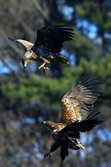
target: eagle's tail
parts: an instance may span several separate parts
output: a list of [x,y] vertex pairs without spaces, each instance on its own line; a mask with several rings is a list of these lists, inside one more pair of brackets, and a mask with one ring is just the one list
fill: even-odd
[[69,61],[66,57],[57,55],[57,56],[54,57],[54,61],[59,64],[64,65],[68,65],[69,63]]

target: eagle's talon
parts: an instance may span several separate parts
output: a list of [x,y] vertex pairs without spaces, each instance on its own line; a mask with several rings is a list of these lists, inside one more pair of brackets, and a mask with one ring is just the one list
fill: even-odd
[[49,68],[44,66],[43,69],[44,74],[46,70],[49,70]]
[[37,68],[40,69],[42,68],[45,69],[45,67],[46,63],[44,63]]
[[50,151],[49,153],[45,154],[44,157],[51,157]]
[[87,152],[87,149],[81,144],[77,144],[78,147],[85,152]]
[[49,68],[47,67],[45,67],[45,70],[49,70]]
[[44,71],[49,70],[49,68],[45,66],[43,68]]
[[81,144],[79,139],[77,139],[77,146],[85,152],[87,152],[87,149]]
[[48,63],[43,63],[42,65],[37,68],[39,69],[43,68],[44,73],[45,71],[50,69],[47,67],[46,68],[46,64]]

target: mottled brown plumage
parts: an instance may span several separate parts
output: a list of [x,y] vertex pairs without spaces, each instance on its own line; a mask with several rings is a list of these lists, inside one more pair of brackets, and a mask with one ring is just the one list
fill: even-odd
[[46,65],[53,61],[60,64],[69,64],[69,60],[65,57],[64,56],[60,56],[60,52],[63,46],[63,44],[64,42],[72,40],[74,35],[73,30],[74,29],[69,28],[65,25],[59,25],[57,26],[46,26],[42,28],[37,30],[37,37],[34,45],[33,43],[32,43],[25,40],[19,39],[15,39],[8,37],[9,40],[21,43],[22,44],[26,47],[27,50],[24,56],[23,55],[22,63],[25,68],[26,68],[27,64],[29,61],[30,60],[40,61],[44,63],[38,68],[41,68],[48,69],[48,67]]
[[[60,151],[61,159],[61,164],[65,158],[68,154],[68,148],[73,149],[81,149],[84,151],[86,151],[85,147],[81,144],[79,140],[80,138],[80,133],[83,132],[89,131],[104,121],[104,117],[98,112],[96,114],[93,110],[93,105],[94,103],[100,95],[99,85],[98,80],[90,76],[87,76],[78,81],[75,86],[72,87],[63,97],[61,101],[62,103],[62,110],[60,118],[58,122],[47,121],[43,121],[43,125],[44,124],[49,127],[52,131],[52,136],[55,141],[58,145],[56,144],[52,145],[52,146],[49,152],[46,156],[50,154],[50,152],[55,151],[60,145],[61,149],[61,153]],[[62,148],[64,148],[64,152],[63,150]]]
[[77,121],[81,121],[85,118],[92,112],[93,108],[93,104],[97,99],[100,95],[100,91],[98,90],[99,86],[98,81],[93,78],[89,76],[87,77],[86,77],[77,82],[75,86],[73,87],[63,96],[62,101],[62,111],[61,116],[59,122],[61,122],[67,124]]

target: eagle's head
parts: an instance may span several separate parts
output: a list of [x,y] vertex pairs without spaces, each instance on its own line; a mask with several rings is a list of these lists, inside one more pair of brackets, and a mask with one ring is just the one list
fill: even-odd
[[29,61],[30,60],[37,60],[38,58],[38,57],[32,50],[28,50],[24,55],[22,60],[22,64],[25,69],[27,65]]
[[22,59],[22,64],[25,69],[29,61],[29,59]]
[[56,123],[48,120],[49,121],[43,121],[42,124],[46,125],[48,127],[52,130],[56,129]]

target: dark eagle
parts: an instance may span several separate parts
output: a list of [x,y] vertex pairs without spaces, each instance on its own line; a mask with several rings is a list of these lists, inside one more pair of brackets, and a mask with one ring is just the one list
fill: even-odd
[[78,81],[75,86],[72,87],[63,97],[61,101],[62,101],[62,111],[61,116],[58,122],[58,123],[50,121],[43,121],[42,124],[44,124],[49,127],[52,131],[52,136],[55,141],[53,145],[51,146],[50,151],[44,156],[50,156],[50,153],[54,151],[59,147],[61,147],[60,156],[61,154],[61,165],[66,156],[68,156],[68,150],[69,148],[74,150],[79,149],[86,151],[85,147],[80,143],[80,133],[83,132],[87,132],[103,122],[104,120],[104,116],[99,112],[94,112],[93,109],[93,105],[97,99],[100,95],[99,86],[99,81],[94,78],[90,76],[87,76]]
[[43,68],[44,70],[49,68],[46,65],[53,61],[60,64],[69,64],[69,60],[65,57],[64,56],[60,56],[60,52],[63,46],[63,44],[65,41],[69,41],[73,39],[74,34],[73,29],[69,28],[65,25],[60,25],[56,26],[46,26],[42,28],[37,30],[37,38],[34,44],[25,40],[19,39],[15,39],[8,37],[9,40],[18,42],[22,44],[26,47],[27,50],[24,56],[23,55],[22,63],[25,69],[29,60],[31,60],[40,61],[44,63],[38,69]]

